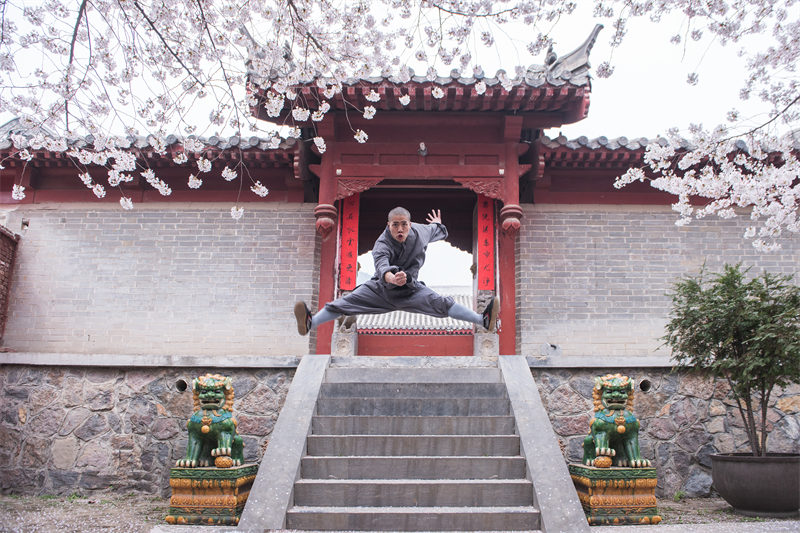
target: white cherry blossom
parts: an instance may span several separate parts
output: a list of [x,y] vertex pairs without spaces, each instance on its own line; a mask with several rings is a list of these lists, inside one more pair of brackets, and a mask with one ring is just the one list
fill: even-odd
[[259,181],[256,181],[254,185],[251,186],[251,190],[256,194],[261,197],[265,197],[269,194],[269,190]]
[[[310,129],[323,120],[332,105],[361,109],[363,102],[347,102],[346,80],[381,76],[401,85],[412,79],[410,60],[426,80],[435,81],[452,61],[475,77],[474,94],[483,95],[488,90],[481,61],[508,44],[519,47],[505,56],[509,62],[492,87],[509,91],[523,80],[529,66],[542,64],[541,54],[553,43],[548,29],[556,23],[569,24],[577,3],[565,0],[373,0],[366,2],[300,0],[246,3],[235,0],[167,0],[160,2],[27,0],[0,3],[0,108],[16,116],[32,131],[54,132],[10,136],[19,158],[28,162],[38,149],[63,152],[83,165],[106,166],[110,183],[122,188],[144,164],[130,138],[147,139],[150,150],[163,155],[174,144],[183,148],[172,156],[178,166],[206,149],[204,141],[223,127],[234,131],[218,134],[242,136],[244,131],[267,132],[251,110],[258,107],[288,131],[288,136],[306,141],[320,135],[301,132],[298,122]],[[643,174],[631,171],[620,177],[617,186],[642,179],[679,197],[675,207],[682,224],[697,216],[731,216],[738,209],[746,209],[753,221],[747,233],[759,250],[775,249],[777,237],[798,232],[798,219],[797,154],[780,135],[800,129],[800,85],[797,78],[800,36],[796,2],[789,0],[736,0],[631,2],[627,0],[595,0],[594,16],[607,26],[612,47],[624,47],[629,29],[641,20],[662,21],[670,13],[684,15],[687,25],[672,29],[664,46],[736,46],[747,60],[739,97],[763,100],[771,109],[770,120],[753,128],[735,111],[720,119],[729,129],[689,127],[689,145],[670,137],[667,145],[648,147]],[[164,196],[172,190],[149,169],[141,174]],[[761,48],[742,46],[742,38],[758,33],[771,41]],[[610,58],[598,58],[597,78],[614,75]],[[325,101],[309,98],[308,86],[321,88]],[[283,140],[274,135],[261,147],[276,150]],[[75,138],[91,134],[93,141],[89,146],[71,144]],[[686,72],[687,83],[697,84],[704,72]],[[12,199],[24,199],[24,187],[18,183],[12,190]],[[690,197],[705,197],[704,208],[692,209]],[[380,92],[370,89],[367,102],[380,102]],[[368,133],[356,129],[354,139],[367,143]],[[411,103],[409,94],[397,98],[403,107]],[[431,95],[443,99],[444,91],[436,86]],[[673,157],[679,157],[683,168],[675,169]]]
[[25,192],[25,187],[21,185],[17,184],[13,184],[12,191],[12,199],[17,200],[23,200],[26,196]]
[[234,170],[230,169],[227,165],[226,167],[224,167],[221,174],[224,180],[227,181],[231,181],[237,178],[238,177],[238,173]]

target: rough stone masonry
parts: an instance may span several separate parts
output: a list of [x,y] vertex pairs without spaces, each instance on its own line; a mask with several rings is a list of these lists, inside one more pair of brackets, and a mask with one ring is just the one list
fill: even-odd
[[[185,453],[186,437],[185,423],[192,411],[191,390],[180,392],[175,385],[181,379],[189,382],[200,373],[184,368],[162,368],[112,369],[63,366],[3,365],[0,371],[0,488],[4,493],[45,494],[122,490],[168,495],[169,468]],[[637,390],[634,410],[643,425],[640,435],[643,456],[652,460],[659,476],[657,495],[670,498],[680,489],[690,496],[708,495],[711,489],[709,454],[745,450],[746,439],[739,416],[724,383],[663,368],[650,369],[618,369],[638,382],[645,378],[652,384],[648,393]],[[263,368],[243,370],[218,370],[232,377],[235,391],[234,413],[245,442],[245,461],[259,461],[284,401],[294,372],[290,369]],[[592,411],[591,392],[597,369],[532,370],[567,461],[581,462],[583,439],[588,432]],[[800,452],[800,386],[794,385],[774,392],[769,414],[771,451]]]

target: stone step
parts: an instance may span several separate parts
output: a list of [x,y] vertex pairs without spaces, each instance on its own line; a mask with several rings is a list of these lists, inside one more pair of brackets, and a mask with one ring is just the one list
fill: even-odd
[[533,504],[533,490],[532,483],[526,479],[506,480],[421,480],[417,479],[383,480],[344,480],[300,479],[294,485],[294,504],[301,506],[404,507],[419,506],[423,507],[452,506],[529,506]]
[[518,455],[520,450],[519,436],[513,435],[344,435],[310,435],[307,439],[307,454],[313,456],[445,456],[501,456]]
[[415,435],[426,434],[430,435],[443,434],[455,435],[460,434],[514,434],[515,430],[514,420],[513,416],[465,416],[461,417],[451,416],[315,416],[312,421],[312,434],[356,434],[389,435],[396,434]]
[[378,397],[387,398],[506,398],[505,384],[500,383],[324,383],[321,388],[320,398],[334,398],[351,397],[374,398]]
[[305,456],[301,461],[301,478],[313,479],[511,479],[524,478],[526,474],[526,464],[523,456],[449,456],[441,457],[419,456],[382,456],[350,457],[328,456]]
[[367,415],[374,416],[378,415],[401,416],[467,416],[510,415],[509,400],[502,398],[482,398],[468,399],[445,398],[433,401],[429,398],[353,398],[324,398],[317,402],[317,415]]
[[394,383],[502,383],[500,369],[488,367],[460,368],[400,368],[394,367],[364,368],[329,367],[325,376],[325,383],[379,383],[383,382]]
[[398,531],[504,531],[517,530],[534,531],[540,529],[540,515],[538,510],[531,506],[507,507],[314,507],[295,506],[288,510],[286,517],[286,529],[313,530]]

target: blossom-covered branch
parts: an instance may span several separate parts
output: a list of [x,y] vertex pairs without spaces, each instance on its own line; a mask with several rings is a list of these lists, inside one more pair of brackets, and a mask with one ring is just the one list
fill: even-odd
[[[101,154],[124,146],[123,136],[147,137],[158,151],[168,135],[197,136],[269,132],[273,139],[268,148],[281,143],[273,128],[256,118],[251,108],[262,105],[290,137],[301,137],[321,153],[327,147],[316,126],[331,108],[346,79],[395,76],[400,83],[411,79],[411,68],[422,67],[433,84],[439,69],[454,69],[482,77],[482,60],[512,46],[520,62],[538,62],[535,57],[554,44],[550,31],[557,22],[567,23],[579,4],[568,0],[285,0],[242,2],[235,0],[98,0],[75,2],[63,0],[3,0],[0,6],[0,108],[17,116],[32,131],[52,131],[54,146],[68,145],[75,134],[95,136],[94,150]],[[782,135],[798,126],[800,85],[796,68],[800,58],[800,8],[794,0],[643,0],[595,0],[592,14],[612,28],[611,48],[622,46],[630,26],[642,20],[660,21],[670,14],[683,14],[684,26],[677,28],[670,42],[684,47],[690,42],[738,46],[747,35],[769,35],[767,48],[741,48],[748,64],[742,80],[741,98],[758,98],[772,106],[772,118],[752,132],[733,109],[725,128],[691,130],[691,159],[698,161],[677,174],[671,165],[673,154],[661,156],[664,147],[654,146],[647,162],[653,185],[678,195],[681,217],[731,214],[733,205],[750,209],[762,249],[773,247],[777,234],[797,231],[797,221],[796,154]],[[500,84],[507,90],[525,76],[527,65],[505,65]],[[304,102],[298,89],[313,82],[323,91],[323,101]],[[596,69],[599,77],[610,76],[615,68],[608,59]],[[747,143],[747,164],[739,164],[738,139]],[[357,109],[366,120],[375,116],[376,107],[369,105]],[[353,138],[367,143],[370,132],[353,127]],[[646,175],[633,171],[618,181],[619,186]],[[710,203],[697,209],[690,201],[704,195]],[[17,139],[18,157],[26,156],[25,140]],[[720,183],[748,183],[747,195],[738,186],[724,187]],[[696,84],[702,73],[689,72],[686,81]],[[756,191],[769,192],[768,200],[751,198]],[[670,134],[671,149],[686,144]],[[774,158],[759,158],[760,153],[781,154]],[[433,96],[438,99],[443,89],[435,86]],[[189,181],[200,187],[199,174]],[[15,199],[25,194],[17,185]],[[478,79],[475,90],[485,90]],[[255,94],[267,95],[262,103]]]

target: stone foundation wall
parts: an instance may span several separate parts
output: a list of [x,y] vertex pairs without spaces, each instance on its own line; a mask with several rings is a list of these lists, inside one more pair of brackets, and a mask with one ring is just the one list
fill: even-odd
[[[175,368],[132,369],[128,370],[72,367],[39,367],[10,365],[0,367],[0,488],[3,493],[64,494],[111,490],[138,491],[169,496],[169,469],[185,454],[187,440],[186,423],[192,411],[191,379],[205,373]],[[245,444],[244,453],[247,462],[259,462],[285,399],[294,369],[262,369],[254,370],[217,371],[233,378],[235,395],[234,412]],[[190,387],[182,393],[174,385],[181,379],[187,381]]]
[[[140,491],[168,496],[169,468],[184,455],[187,438],[185,424],[192,411],[192,391],[178,392],[175,385],[180,378],[189,382],[203,372],[183,368],[119,369],[0,365],[0,491],[33,494],[65,494],[112,490]],[[637,386],[642,379],[650,380],[651,388],[647,393],[637,390],[634,410],[642,424],[640,440],[643,456],[653,461],[659,476],[657,495],[671,498],[679,489],[691,497],[710,494],[710,453],[744,451],[747,444],[741,420],[724,383],[662,369],[614,369],[636,379]],[[283,404],[294,373],[293,369],[217,370],[233,378],[235,393],[234,413],[245,442],[245,460],[259,462]],[[595,369],[532,370],[567,461],[581,462],[583,438],[588,434],[594,377],[608,372]],[[800,452],[800,385],[774,391],[769,414],[771,451]]]
[[[711,485],[710,454],[749,451],[743,424],[734,400],[728,393],[728,383],[685,373],[674,373],[663,369],[627,369],[613,370],[636,379],[634,411],[641,424],[639,441],[643,457],[652,461],[658,472],[657,496],[671,498],[679,490],[692,497],[709,495]],[[533,374],[561,445],[564,455],[568,462],[582,462],[583,440],[589,433],[589,421],[593,417],[592,392],[595,377],[609,373],[597,370],[585,369],[551,371],[534,369]],[[783,389],[775,388],[771,398],[768,419],[768,451],[800,453],[800,385],[795,384]],[[650,380],[651,389],[642,393],[638,384],[644,379]]]

